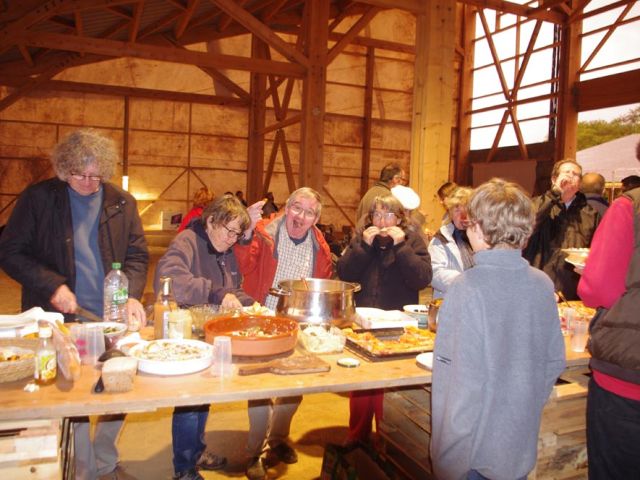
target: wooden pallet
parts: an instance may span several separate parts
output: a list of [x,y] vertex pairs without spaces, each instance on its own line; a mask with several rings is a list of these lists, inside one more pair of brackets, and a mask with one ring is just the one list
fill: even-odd
[[59,450],[60,438],[60,420],[31,420],[29,421],[10,421],[0,422],[0,478],[16,480],[23,479],[61,479]]
[[[586,430],[586,386],[588,379],[586,370],[569,370],[560,378],[567,383],[556,385],[543,411],[538,443],[538,460],[534,470],[528,475],[528,480],[542,480],[587,479]],[[431,386],[390,389],[385,393],[383,420],[380,425],[381,454],[409,479],[433,479],[429,453],[431,430],[430,403]]]

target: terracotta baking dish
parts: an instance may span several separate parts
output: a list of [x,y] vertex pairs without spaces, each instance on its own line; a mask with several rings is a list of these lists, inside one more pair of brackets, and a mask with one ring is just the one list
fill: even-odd
[[248,316],[240,316],[236,317],[219,317],[209,320],[204,325],[205,341],[212,344],[216,336],[231,336],[232,348],[232,356],[265,356],[274,355],[292,350],[296,346],[298,331],[298,323],[294,320],[282,317]]

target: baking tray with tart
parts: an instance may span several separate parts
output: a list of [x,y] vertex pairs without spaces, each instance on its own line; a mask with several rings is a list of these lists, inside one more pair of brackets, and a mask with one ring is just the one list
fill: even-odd
[[342,330],[346,337],[346,347],[360,356],[372,361],[392,360],[402,358],[413,357],[419,353],[433,351],[435,339],[435,334],[428,330],[408,326],[403,328],[361,329],[352,330],[348,329]]

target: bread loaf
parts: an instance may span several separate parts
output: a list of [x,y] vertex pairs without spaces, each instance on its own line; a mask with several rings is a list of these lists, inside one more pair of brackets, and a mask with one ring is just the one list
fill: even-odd
[[133,386],[133,382],[137,371],[137,359],[130,357],[116,357],[108,360],[103,364],[102,373],[102,377],[105,391],[112,392],[124,392],[132,390]]

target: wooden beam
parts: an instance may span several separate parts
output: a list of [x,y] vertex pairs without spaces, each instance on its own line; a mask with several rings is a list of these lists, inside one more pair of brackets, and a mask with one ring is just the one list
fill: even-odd
[[15,43],[15,39],[23,32],[35,24],[53,16],[57,14],[77,11],[94,8],[97,9],[116,5],[133,3],[136,0],[50,0],[43,3],[20,18],[12,22],[0,29],[0,53],[6,50],[6,48]]
[[477,7],[482,9],[487,8],[500,12],[509,13],[518,16],[529,18],[533,18],[542,20],[557,24],[563,24],[566,18],[566,16],[553,11],[547,11],[533,12],[531,8],[527,6],[501,0],[458,0],[463,3]]
[[232,0],[209,0],[214,4],[224,11],[252,33],[263,40],[289,60],[305,67],[309,64],[307,58],[294,48],[293,48],[269,28],[248,12],[239,6]]
[[134,8],[134,15],[132,21],[130,25],[129,36],[129,42],[135,42],[138,34],[141,19],[144,7],[144,0],[140,0],[138,4]]
[[85,37],[79,38],[70,35],[47,33],[31,33],[26,33],[21,39],[26,45],[49,48],[54,45],[59,49],[80,52],[85,52],[116,57],[127,56],[207,67],[224,68],[265,73],[272,73],[300,77],[304,75],[305,69],[297,65],[283,62],[262,60],[236,56],[206,53],[188,50],[182,50],[146,44],[124,42],[120,41]]
[[583,81],[576,82],[574,86],[574,94],[576,109],[578,112],[582,112],[597,109],[630,104],[640,102],[640,69],[625,72]]
[[291,125],[302,122],[301,121],[302,116],[300,114],[296,114],[284,119],[273,124],[265,127],[258,133],[264,135],[273,131],[279,130]]
[[247,101],[231,97],[224,97],[216,95],[210,95],[154,89],[149,89],[133,87],[127,87],[66,81],[51,80],[42,86],[44,88],[61,91],[73,91],[77,92],[121,96],[155,99],[170,101],[215,105],[238,106],[243,107],[248,105]]
[[[371,158],[372,115],[373,107],[373,98],[375,55],[375,50],[371,46],[367,50],[365,77],[364,110],[362,144],[362,160],[360,180],[360,197],[364,196],[369,187],[370,168]],[[361,219],[355,218],[356,222]]]
[[360,3],[366,4],[382,8],[390,9],[394,8],[396,9],[405,10],[414,13],[419,13],[423,11],[424,5],[424,0],[358,0],[359,4]]
[[410,184],[423,200],[421,210],[428,218],[428,227],[434,232],[440,227],[441,212],[439,204],[434,201],[437,189],[449,178],[451,159],[451,144],[453,121],[452,105],[455,93],[454,61],[455,57],[455,3],[448,0],[432,0],[424,3],[422,12],[416,16],[416,51],[413,105],[413,120],[411,128]]
[[[218,20],[217,31],[224,32],[234,20],[229,14],[222,13],[221,18]],[[248,0],[237,0],[239,7],[243,8],[247,1]]]
[[462,11],[461,17],[462,43],[462,51],[463,55],[459,80],[458,107],[457,118],[458,134],[456,152],[457,156],[452,163],[448,180],[452,180],[461,185],[472,185],[471,163],[469,157],[471,138],[471,121],[472,117],[469,113],[473,96],[473,72],[475,57],[475,44],[474,40],[476,29],[476,8],[468,5],[461,5]]
[[304,81],[302,95],[302,111],[300,157],[300,185],[311,187],[321,192],[324,184],[323,167],[324,126],[326,99],[326,82],[329,6],[329,0],[318,0],[306,3],[305,10],[306,14],[304,39],[305,53],[309,61],[309,67]]
[[187,7],[185,11],[180,19],[176,24],[174,30],[174,34],[175,38],[179,39],[181,37],[189,23],[196,9],[200,2],[200,0],[189,0]]
[[361,31],[366,27],[380,10],[380,8],[372,7],[362,16],[358,20],[330,50],[327,56],[327,61],[329,65],[336,57],[339,54],[345,49],[358,34]]
[[556,132],[550,132],[556,135],[554,149],[554,161],[566,158],[576,158],[577,146],[577,134],[578,112],[575,105],[575,99],[573,93],[573,87],[579,78],[578,73],[581,62],[581,47],[580,36],[582,32],[582,22],[578,21],[565,25],[562,29],[562,40],[560,50],[560,68],[558,86],[558,120],[556,124]]
[[[248,148],[247,175],[246,193],[248,203],[251,204],[258,200],[262,195],[264,167],[264,136],[263,132],[266,121],[266,104],[265,100],[266,80],[266,75],[261,73],[253,72],[250,77],[250,93],[251,98],[249,115]],[[252,35],[251,48],[252,59],[264,61],[268,47],[264,41],[255,35]]]

